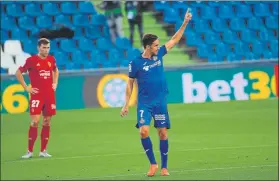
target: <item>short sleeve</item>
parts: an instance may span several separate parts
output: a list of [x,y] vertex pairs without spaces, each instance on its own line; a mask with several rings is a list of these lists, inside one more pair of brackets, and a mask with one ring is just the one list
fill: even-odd
[[129,66],[129,78],[136,78],[137,70],[137,68],[134,61],[132,61],[130,62],[128,68]]
[[158,54],[159,56],[163,56],[167,54],[167,50],[165,45],[164,45],[160,47]]
[[18,69],[23,73],[25,73],[29,70],[31,69],[31,60],[29,57],[25,62],[25,64],[24,65],[19,67]]

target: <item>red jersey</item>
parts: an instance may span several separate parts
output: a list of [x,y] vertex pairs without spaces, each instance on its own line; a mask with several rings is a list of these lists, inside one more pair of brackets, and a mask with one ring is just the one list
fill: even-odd
[[46,93],[54,92],[53,87],[52,89],[53,79],[53,73],[52,71],[56,69],[56,61],[54,57],[49,55],[44,59],[40,58],[37,54],[33,56],[29,57],[26,61],[24,65],[19,67],[19,70],[23,73],[28,71],[31,84],[32,88],[36,88],[39,89],[39,95],[43,95]]

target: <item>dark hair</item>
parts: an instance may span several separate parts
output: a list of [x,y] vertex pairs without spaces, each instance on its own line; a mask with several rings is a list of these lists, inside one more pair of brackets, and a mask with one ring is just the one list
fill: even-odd
[[142,43],[144,48],[146,48],[147,45],[151,46],[154,41],[158,39],[158,36],[157,36],[153,34],[146,34],[143,36]]
[[39,38],[37,45],[40,47],[42,44],[45,45],[49,44],[51,42],[49,40],[45,38],[41,38],[40,40]]

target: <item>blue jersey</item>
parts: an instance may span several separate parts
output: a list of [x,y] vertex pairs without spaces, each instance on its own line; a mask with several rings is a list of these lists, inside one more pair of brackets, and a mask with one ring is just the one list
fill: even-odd
[[163,57],[167,52],[166,48],[167,47],[163,46],[159,48],[159,50],[157,56],[152,56],[151,59],[143,58],[142,55],[131,61],[129,65],[129,77],[137,79],[138,89],[138,103],[143,104],[155,104],[164,98],[168,92],[167,84],[164,71],[163,62]]

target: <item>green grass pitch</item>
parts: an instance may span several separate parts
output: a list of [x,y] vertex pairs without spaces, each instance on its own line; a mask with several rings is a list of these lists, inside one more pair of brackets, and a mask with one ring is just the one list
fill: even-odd
[[[171,176],[167,177],[160,176],[158,171],[156,176],[148,179],[145,175],[149,167],[147,159],[140,142],[138,130],[134,127],[136,114],[136,109],[131,107],[129,116],[124,118],[119,117],[120,108],[102,109],[90,109],[61,111],[53,118],[48,152],[54,156],[48,159],[38,158],[40,143],[39,135],[34,150],[35,157],[29,160],[23,160],[19,158],[26,152],[27,142],[27,132],[29,125],[29,117],[27,113],[15,115],[2,115],[1,124],[1,179],[5,180],[12,179],[37,180],[52,179],[79,179],[130,180],[153,179],[158,180],[191,179],[199,180],[203,179],[242,180],[246,179],[251,180],[259,179],[278,180],[278,99],[269,99],[271,100],[210,103],[198,104],[177,104],[169,105],[172,127],[169,131],[169,140],[170,144],[169,155],[169,169]],[[150,131],[156,158],[160,165],[159,141],[154,128]]]

